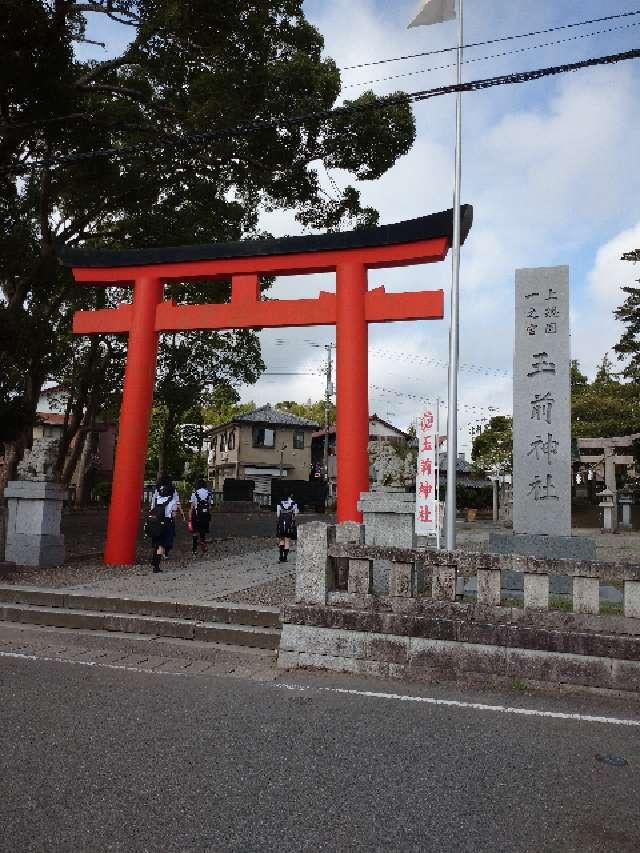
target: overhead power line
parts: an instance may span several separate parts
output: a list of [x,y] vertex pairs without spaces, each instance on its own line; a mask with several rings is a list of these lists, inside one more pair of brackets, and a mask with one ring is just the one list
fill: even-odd
[[[399,391],[375,384],[370,384],[369,388],[390,396],[409,399],[414,401],[431,403],[434,402],[434,398],[406,392]],[[467,410],[471,412],[487,412],[496,413],[500,407],[492,406],[478,406],[471,404],[459,403],[457,408]],[[445,410],[447,406],[446,401],[441,400],[441,405]]]
[[115,158],[130,154],[142,153],[146,151],[197,147],[222,136],[227,137],[233,134],[242,135],[266,128],[302,125],[309,120],[324,120],[373,109],[383,109],[391,105],[409,102],[415,103],[453,93],[478,91],[504,85],[512,85],[593,67],[614,64],[624,61],[640,58],[640,48],[615,54],[591,58],[572,63],[503,75],[456,84],[384,97],[377,103],[352,104],[328,110],[308,113],[291,117],[276,123],[269,120],[257,120],[208,131],[186,134],[174,139],[161,142],[147,141],[128,146],[93,149],[88,151],[37,160],[4,170],[17,174],[36,168],[49,168],[96,158]]
[[[526,52],[590,38],[596,36],[629,29],[640,26],[640,20],[616,27],[612,27],[605,29],[538,44],[513,49],[483,56],[463,59],[462,64],[468,64],[520,54]],[[352,88],[399,79],[456,67],[457,63],[453,62],[441,65],[359,82],[347,84],[343,88]]]
[[[640,15],[640,9],[602,17],[589,19],[539,30],[495,38],[483,41],[466,43],[462,46],[464,50],[472,48],[541,35],[547,34],[567,29],[590,25]],[[352,70],[406,60],[458,51],[458,46],[444,48],[370,61],[348,66],[340,67],[341,71]]]
[[[393,359],[399,356],[405,361],[409,361],[415,364],[426,364],[431,366],[444,368],[448,367],[448,363],[429,356],[423,356],[418,354],[376,348],[369,351],[372,356],[378,356],[385,359]],[[459,364],[459,369],[484,375],[494,375],[500,377],[510,377],[511,371],[503,368],[491,367],[480,365],[473,363],[464,362]]]

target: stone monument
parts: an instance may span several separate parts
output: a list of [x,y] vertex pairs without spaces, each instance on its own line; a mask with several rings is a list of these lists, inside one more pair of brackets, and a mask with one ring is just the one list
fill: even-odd
[[571,437],[569,294],[569,267],[549,267],[516,270],[513,402],[513,534],[496,533],[490,534],[490,551],[553,558],[595,559],[595,543],[587,538],[571,536]]
[[415,493],[409,490],[415,480],[415,464],[413,455],[408,454],[403,458],[397,454],[391,446],[386,443],[371,442],[369,446],[369,454],[373,461],[374,480],[370,491],[361,493],[358,508],[363,512],[364,530],[364,544],[403,548],[416,548],[417,539],[414,529],[415,501]]
[[59,443],[36,438],[31,450],[25,452],[24,458],[18,467],[18,480],[8,482],[3,495],[8,501],[8,518],[5,549],[5,560],[20,565],[48,567],[63,563],[65,554],[64,538],[60,531],[62,508],[67,489],[55,481],[55,463]]
[[634,503],[634,495],[632,491],[622,490],[619,495],[619,502],[622,507],[622,519],[619,526],[623,530],[632,531],[632,507]]

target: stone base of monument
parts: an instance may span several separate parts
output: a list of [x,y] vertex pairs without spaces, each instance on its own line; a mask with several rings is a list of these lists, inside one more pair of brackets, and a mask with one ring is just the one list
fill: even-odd
[[417,537],[415,531],[415,494],[398,490],[382,489],[378,491],[362,493],[357,508],[362,511],[365,531],[365,545],[373,545],[411,549],[427,543],[424,537]]
[[538,557],[545,559],[575,559],[592,561],[596,559],[596,549],[595,542],[591,539],[583,537],[491,532],[489,536],[488,551],[491,553]]
[[5,560],[20,565],[47,567],[58,565],[63,562],[65,557],[64,538],[60,530],[63,501],[66,495],[66,488],[58,484],[45,481],[26,481],[10,481],[5,488],[4,496],[8,501],[8,517],[5,547]]

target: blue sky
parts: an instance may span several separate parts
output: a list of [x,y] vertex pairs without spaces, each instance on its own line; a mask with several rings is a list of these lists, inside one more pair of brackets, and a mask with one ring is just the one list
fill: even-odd
[[[463,250],[461,274],[461,362],[510,371],[513,335],[513,278],[516,267],[567,264],[571,267],[573,353],[589,373],[620,336],[611,311],[621,301],[619,286],[639,276],[632,266],[617,260],[622,250],[640,246],[639,174],[636,155],[640,147],[640,64],[636,61],[541,81],[464,95],[463,200],[475,205],[474,228]],[[454,45],[456,36],[455,23],[406,30],[418,0],[305,0],[306,14],[325,36],[326,51],[341,66]],[[365,201],[379,208],[382,222],[394,222],[451,206],[455,101],[449,96],[415,106],[418,134],[415,147],[379,181],[359,183]],[[432,363],[447,359],[447,319],[443,322],[384,325],[370,328],[370,405],[370,409],[405,426],[417,415],[420,403],[397,394],[446,395],[446,369]],[[467,59],[636,22],[637,27],[466,65],[463,74],[469,79],[563,63],[640,46],[640,15],[631,18],[470,50]],[[616,0],[598,0],[532,3],[521,0],[465,0],[465,41],[472,42],[633,10],[635,6]],[[467,369],[460,374],[461,402],[480,409],[462,409],[459,442],[464,450],[470,446],[468,429],[490,406],[507,413],[511,407],[510,378]],[[324,342],[334,337],[332,328],[261,333],[268,367],[312,372],[318,368],[318,353],[306,341]],[[383,283],[391,290],[449,287],[450,265],[446,263],[371,274],[370,286]],[[321,397],[322,377],[304,376],[285,381],[268,376],[242,394],[258,402]],[[446,54],[342,73],[345,85],[449,62]],[[429,88],[453,81],[453,70],[441,70],[368,86],[378,92]],[[331,277],[280,279],[271,296],[309,295],[334,286]],[[111,50],[89,49],[92,56],[106,56],[119,47],[129,34],[125,29],[93,15],[90,37],[107,40]],[[264,216],[263,224],[277,235],[300,231],[289,211]],[[338,169],[331,176],[340,187],[354,181]],[[343,97],[353,97],[365,87],[344,88]]]

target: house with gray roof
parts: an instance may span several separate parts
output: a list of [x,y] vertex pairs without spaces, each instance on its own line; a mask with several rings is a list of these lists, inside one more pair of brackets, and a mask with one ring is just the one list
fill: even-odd
[[256,495],[271,496],[271,479],[281,477],[293,480],[307,480],[311,469],[311,435],[319,428],[317,423],[269,405],[265,405],[253,411],[239,415],[227,423],[212,428],[207,434],[209,478],[213,481],[215,491],[222,491],[224,480],[228,478],[254,480]]

